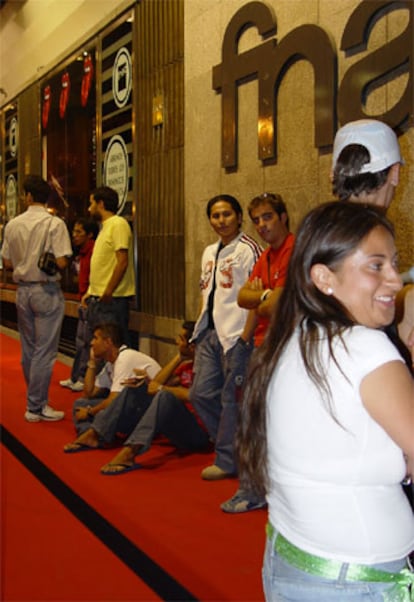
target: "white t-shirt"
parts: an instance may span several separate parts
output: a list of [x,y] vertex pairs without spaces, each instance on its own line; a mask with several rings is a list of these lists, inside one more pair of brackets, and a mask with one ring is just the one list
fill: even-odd
[[324,349],[327,380],[331,387],[335,421],[322,403],[320,393],[306,374],[300,353],[297,334],[292,337],[270,381],[267,396],[267,421],[270,486],[268,497],[270,522],[290,541],[298,547],[313,554],[336,560],[369,564],[395,560],[403,557],[414,548],[414,517],[400,484],[405,475],[406,469],[403,453],[379,424],[372,419],[363,405],[359,392],[360,384],[364,377],[383,364],[395,360],[402,360],[398,352],[383,332],[357,326],[345,332],[344,338],[348,352],[338,340],[335,346],[335,354],[343,375],[333,361],[327,361],[327,344]]
[[2,257],[10,260],[13,266],[13,282],[25,281],[40,282],[61,280],[60,272],[53,276],[48,276],[37,267],[38,259],[43,251],[50,251],[58,258],[72,256],[72,247],[67,227],[63,220],[55,216],[51,216],[43,205],[29,205],[26,211],[12,219],[5,228],[5,237],[2,249]]
[[101,371],[97,376],[95,381],[95,385],[100,388],[110,389],[111,392],[119,392],[125,387],[120,382],[134,375],[134,369],[146,370],[150,378],[154,379],[157,373],[161,370],[161,366],[151,357],[139,351],[122,346],[119,354],[114,363],[107,362]]

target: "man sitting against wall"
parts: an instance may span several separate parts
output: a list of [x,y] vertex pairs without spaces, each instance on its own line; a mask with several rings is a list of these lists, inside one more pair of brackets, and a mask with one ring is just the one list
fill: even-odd
[[[136,469],[135,456],[143,453],[149,449],[154,438],[158,434],[164,435],[178,448],[190,451],[207,449],[209,445],[209,438],[205,428],[189,404],[189,389],[193,376],[194,345],[189,343],[194,327],[194,322],[184,322],[177,339],[178,352],[166,366],[153,379],[140,370],[135,370],[136,377],[131,377],[125,381],[127,386],[105,410],[99,413],[90,428],[81,434],[72,446],[77,445],[77,450],[86,449],[96,449],[123,439],[125,441],[122,448],[112,460],[101,469],[102,474],[109,476],[116,476]],[[64,451],[70,451],[69,445]],[[143,414],[141,409],[147,407]]]
[[[139,351],[128,348],[122,344],[120,330],[116,323],[105,323],[95,326],[91,343],[90,354],[84,384],[84,397],[75,401],[73,409],[73,418],[76,431],[80,434],[88,430],[99,413],[110,405],[123,389],[128,379],[134,375],[134,368],[148,373],[152,379],[160,371],[160,366],[153,358]],[[70,453],[83,450],[84,446],[78,440],[65,446],[65,452]],[[97,375],[98,366],[101,361],[105,362],[103,367]]]

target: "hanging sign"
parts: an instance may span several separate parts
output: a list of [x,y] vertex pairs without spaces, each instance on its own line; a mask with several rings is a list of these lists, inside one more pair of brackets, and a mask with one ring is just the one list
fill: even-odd
[[119,135],[115,135],[110,140],[105,154],[104,165],[104,172],[103,176],[105,185],[109,186],[118,192],[119,199],[119,204],[117,214],[121,213],[127,198],[129,178],[129,168],[128,151],[124,139]]
[[65,116],[66,111],[69,99],[70,89],[70,77],[68,72],[64,72],[62,76],[61,83],[62,88],[61,89],[59,105],[59,115],[62,120]]
[[87,104],[88,98],[92,83],[93,75],[93,64],[92,59],[90,54],[87,54],[84,59],[83,65],[83,69],[84,73],[82,78],[81,91],[81,104],[84,108]]
[[10,122],[9,135],[9,141],[10,153],[13,158],[16,157],[18,146],[18,139],[19,135],[18,130],[18,122],[16,117],[13,117]]
[[131,56],[127,48],[123,47],[119,49],[116,55],[113,67],[112,76],[112,89],[115,103],[118,108],[123,108],[127,103],[129,99],[132,87],[132,63]]
[[51,89],[50,85],[48,85],[44,88],[43,95],[42,118],[42,125],[43,129],[46,129],[48,124],[49,115],[51,102]]
[[17,183],[14,175],[9,175],[6,182],[6,203],[7,213],[8,219],[14,218],[16,214],[17,202]]

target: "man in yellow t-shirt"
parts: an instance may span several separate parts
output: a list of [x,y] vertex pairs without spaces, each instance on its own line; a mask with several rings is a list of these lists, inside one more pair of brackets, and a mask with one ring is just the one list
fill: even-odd
[[118,207],[118,195],[115,190],[107,186],[103,186],[92,191],[90,195],[90,204],[88,209],[91,217],[102,223],[100,232],[96,240],[91,259],[89,287],[81,303],[88,306],[88,320],[92,329],[98,323],[115,321],[120,326],[123,342],[128,345],[130,341],[128,329],[130,299],[135,293],[135,282],[131,228],[127,221],[116,214]]

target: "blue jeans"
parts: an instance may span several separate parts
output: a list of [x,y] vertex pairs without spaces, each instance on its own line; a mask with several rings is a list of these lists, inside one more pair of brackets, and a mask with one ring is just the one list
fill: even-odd
[[90,345],[92,337],[92,333],[88,322],[86,318],[87,309],[85,307],[79,306],[78,311],[78,318],[75,343],[76,349],[74,360],[71,373],[71,380],[74,382],[84,378],[90,353]]
[[[100,404],[106,397],[98,397],[90,399],[86,398],[80,398],[75,401],[72,410],[72,416],[75,429],[78,436],[83,433],[91,427],[96,417],[89,417],[85,420],[78,421],[76,411],[79,408],[84,408],[89,406],[94,407]],[[100,412],[95,416],[97,416],[102,412]]]
[[38,283],[18,285],[16,295],[17,318],[22,350],[22,368],[27,387],[27,409],[34,413],[39,413],[48,402],[48,392],[55,359],[57,354],[61,327],[64,315],[64,298],[59,284],[54,282],[42,284]]
[[132,446],[139,445],[143,446],[140,453],[147,451],[151,445],[155,435],[161,434],[168,438],[173,445],[179,449],[189,451],[195,451],[205,449],[209,444],[209,435],[199,424],[194,415],[172,392],[160,391],[153,399],[148,408],[124,444]]
[[167,437],[177,448],[189,451],[201,450],[209,444],[208,434],[201,427],[192,413],[186,408],[184,403],[176,398],[171,392],[161,391],[152,398],[147,393],[147,389],[144,385],[137,388],[125,388],[113,401],[109,406],[97,414],[90,426],[94,429],[102,443],[110,444],[114,442],[116,438],[125,439],[124,445],[142,445],[141,454],[149,449],[155,436],[160,433]]
[[248,362],[253,348],[239,337],[234,345],[225,355],[215,330],[208,330],[201,339],[197,340],[194,367],[194,378],[190,393],[191,402],[207,429],[211,438],[215,443],[215,449],[216,453],[215,464],[227,473],[236,474],[237,470],[234,454],[234,439],[239,417],[239,406]]
[[101,302],[98,297],[89,297],[87,301],[88,305],[87,312],[87,319],[92,332],[96,325],[107,322],[114,322],[118,324],[121,331],[122,342],[128,346],[130,346],[131,342],[128,328],[129,320],[129,297],[113,297],[110,303]]
[[147,387],[143,385],[136,388],[124,388],[113,400],[111,404],[97,414],[90,425],[98,435],[101,442],[108,444],[114,443],[116,438],[124,439],[131,433],[138,422],[145,413],[149,406],[152,398],[147,393]]
[[[392,588],[393,583],[378,583],[347,580],[348,563],[343,564],[336,580],[327,579],[301,571],[292,566],[279,556],[274,548],[274,543],[277,533],[271,539],[267,538],[263,566],[263,583],[266,602],[383,602],[382,593]],[[369,566],[389,572],[398,572],[406,566],[406,558],[396,561]]]

